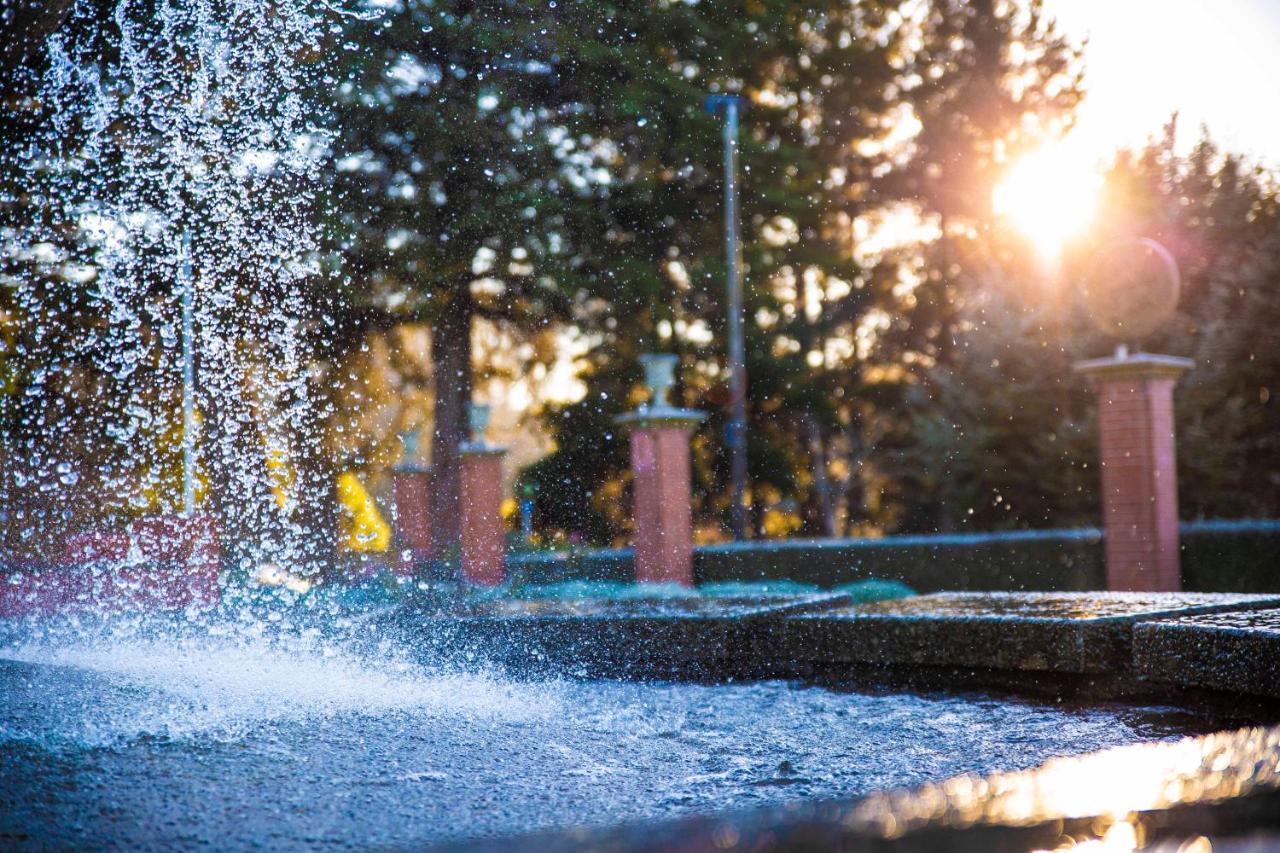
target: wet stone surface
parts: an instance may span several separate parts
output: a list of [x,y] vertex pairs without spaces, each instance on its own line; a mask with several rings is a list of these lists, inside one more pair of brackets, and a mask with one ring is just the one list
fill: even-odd
[[1100,850],[1150,849],[1183,853],[1195,850],[1272,850],[1266,843],[1280,837],[1280,727],[1226,731],[1176,742],[1125,747],[1074,758],[1055,759],[1031,771],[977,777],[964,776],[906,791],[884,792],[844,802],[806,802],[742,813],[695,817],[677,821],[599,831],[548,834],[488,845],[484,849],[501,849],[503,845],[526,850],[699,850],[992,851],[1072,850],[1088,843]]
[[1209,628],[1217,630],[1236,631],[1249,635],[1274,635],[1280,638],[1280,609],[1263,609],[1255,611],[1238,611],[1214,613],[1185,617],[1181,619],[1163,621],[1159,624],[1170,624]]
[[0,848],[77,847],[242,849],[252,847],[382,846],[496,837],[579,824],[590,827],[859,795],[953,776],[1032,767],[1050,757],[1185,733],[1188,720],[1171,709],[1060,706],[968,695],[843,692],[776,681],[737,685],[605,682],[512,682],[486,675],[439,672],[331,655],[282,654],[241,644],[234,649],[135,645],[16,651],[0,661]]
[[1130,620],[1175,612],[1201,612],[1207,609],[1253,606],[1268,602],[1280,603],[1280,596],[1255,596],[1226,593],[1164,593],[1088,592],[1036,593],[965,592],[961,593],[943,593],[830,609],[823,616],[840,617],[884,616],[941,619],[1095,620],[1116,619]]
[[837,594],[728,597],[498,601],[472,606],[461,612],[402,611],[389,618],[407,643],[429,636],[434,642],[430,653],[484,659],[516,671],[562,673],[577,677],[600,676],[707,678],[744,677],[785,674],[789,667],[774,639],[781,623],[789,615],[847,605],[850,596]]
[[474,606],[462,614],[466,618],[535,619],[578,618],[601,619],[693,619],[728,620],[779,615],[818,607],[825,608],[848,603],[849,596],[837,594],[771,595],[745,597],[729,596],[715,597],[610,599],[606,598],[515,600],[500,600]]
[[1208,614],[1147,623],[1137,626],[1134,637],[1135,668],[1142,677],[1163,683],[1280,698],[1280,608],[1255,611]]
[[967,667],[1002,670],[1074,673],[1116,673],[1130,668],[1132,626],[1142,621],[1164,617],[1280,604],[1276,596],[1199,593],[943,593],[870,604],[828,608],[820,612],[797,614],[785,620],[786,655],[819,663],[848,662],[918,666]]

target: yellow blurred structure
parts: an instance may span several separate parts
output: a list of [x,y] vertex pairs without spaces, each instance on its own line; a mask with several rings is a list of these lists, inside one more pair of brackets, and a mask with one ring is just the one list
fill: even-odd
[[385,551],[390,547],[391,527],[381,516],[373,498],[353,471],[340,473],[337,479],[338,500],[341,508],[340,531],[340,547],[344,550],[356,553],[376,553]]
[[271,491],[278,506],[282,508],[287,507],[294,482],[294,473],[292,467],[288,462],[283,451],[279,449],[268,449],[265,461]]

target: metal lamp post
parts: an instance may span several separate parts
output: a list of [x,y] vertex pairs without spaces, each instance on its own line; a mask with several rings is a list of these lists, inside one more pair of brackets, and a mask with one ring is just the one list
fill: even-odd
[[182,376],[182,417],[183,421],[182,456],[183,515],[192,516],[196,509],[195,385],[194,344],[194,293],[195,281],[192,269],[190,232],[184,231],[182,238],[181,274]]
[[706,109],[713,113],[724,113],[723,137],[725,228],[728,315],[727,330],[728,367],[730,372],[730,414],[726,437],[729,450],[732,487],[732,503],[731,522],[735,540],[747,539],[749,527],[746,501],[747,467],[746,442],[746,387],[743,300],[739,240],[739,215],[737,197],[738,126],[743,99],[736,95],[718,94],[709,96],[705,102]]

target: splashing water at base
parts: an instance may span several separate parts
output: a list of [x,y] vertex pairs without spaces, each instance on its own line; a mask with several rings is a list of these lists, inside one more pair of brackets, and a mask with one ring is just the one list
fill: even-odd
[[[53,693],[50,717],[0,719],[0,740],[28,742],[47,745],[120,746],[148,736],[189,743],[232,742],[267,724],[285,721],[300,723],[344,715],[369,716],[410,713],[421,718],[462,715],[472,719],[527,720],[556,711],[560,703],[556,684],[521,685],[487,672],[465,672],[449,667],[426,668],[386,642],[364,646],[351,637],[313,629],[299,634],[269,633],[254,623],[178,629],[110,622],[93,630],[76,623],[47,629],[44,637],[0,644],[0,667],[7,666],[30,703],[46,702],[44,684]],[[60,699],[55,695],[67,684],[86,689],[92,697]]]
[[260,624],[167,627],[114,623],[0,642],[0,836],[37,833],[53,845],[252,847],[266,842],[283,846],[407,844],[513,833],[570,824],[601,824],[823,797],[845,797],[972,772],[1032,767],[1049,757],[1179,734],[1186,722],[1115,707],[1073,708],[966,695],[849,692],[777,682],[717,685],[568,681],[526,682],[460,665],[423,666],[416,651],[380,637],[370,624],[352,620],[342,631],[264,630]]

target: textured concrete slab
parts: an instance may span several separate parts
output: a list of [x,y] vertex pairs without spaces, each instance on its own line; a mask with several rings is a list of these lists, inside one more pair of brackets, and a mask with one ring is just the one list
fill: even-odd
[[851,604],[850,595],[821,593],[812,595],[716,596],[618,599],[612,598],[501,600],[476,606],[460,618],[498,618],[506,620],[582,618],[604,620],[631,620],[670,619],[719,621],[782,615]]
[[527,682],[406,667],[382,649],[352,657],[339,646],[269,655],[252,641],[240,652],[156,644],[146,650],[97,642],[61,650],[28,650],[13,661],[0,646],[0,850],[418,850],[425,844],[510,835],[581,825],[603,828],[811,800],[849,800],[881,790],[914,787],[956,776],[1027,770],[1058,756],[1209,731],[1216,723],[1156,707],[1078,707],[981,696],[831,690],[776,681],[709,685],[565,680]]
[[404,614],[399,617],[409,631],[425,631],[455,653],[459,648],[520,670],[545,669],[581,676],[644,676],[718,678],[772,673],[776,644],[767,640],[786,616],[850,604],[849,595],[828,593],[811,595],[775,595],[744,597],[719,597],[497,601],[474,605],[464,612],[426,615]]
[[1064,592],[1060,593],[944,593],[867,604],[825,608],[820,612],[796,614],[786,620],[777,654],[821,664],[847,663],[968,668],[1037,672],[1112,673],[1129,668],[1133,625],[1144,620],[1280,605],[1277,596],[1195,593]]
[[1171,684],[1280,698],[1280,608],[1251,611],[1216,613],[1144,623],[1135,628],[1133,647],[1135,669],[1142,677]]
[[[961,851],[1022,851],[1075,848],[1088,842],[1100,849],[1269,849],[1252,846],[1280,835],[1280,727],[1237,730],[1174,742],[1118,748],[1080,757],[1051,760],[1035,770],[982,777],[962,776],[910,790],[885,792],[849,801],[805,801],[780,807],[595,831],[568,831],[468,845],[471,850],[649,850],[682,851],[728,850]],[[1217,839],[1211,848],[1200,843],[1206,837]]]

